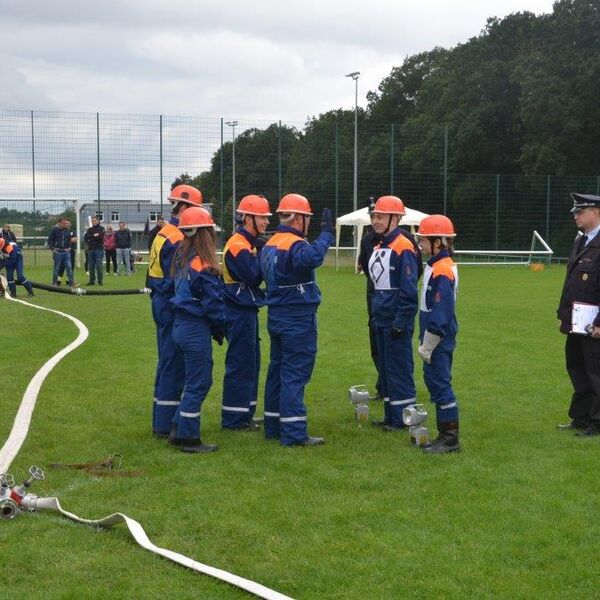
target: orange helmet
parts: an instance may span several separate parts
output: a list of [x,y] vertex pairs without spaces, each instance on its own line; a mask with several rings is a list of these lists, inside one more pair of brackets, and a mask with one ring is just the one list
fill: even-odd
[[242,198],[237,208],[237,212],[242,214],[258,216],[271,216],[269,204],[266,198],[260,195],[251,194]]
[[184,184],[181,184],[172,189],[168,199],[171,203],[175,204],[181,202],[197,207],[202,204],[203,200],[201,192],[196,188],[192,186]]
[[294,213],[306,215],[314,215],[308,200],[302,195],[294,193],[290,193],[281,198],[279,205],[275,211],[279,213]]
[[182,213],[179,222],[178,228],[182,230],[187,229],[193,229],[205,227],[214,227],[215,224],[209,212],[201,207],[191,207]]
[[0,237],[0,250],[2,250],[7,243],[5,239]]
[[402,200],[396,196],[388,195],[378,198],[372,211],[373,213],[390,214],[404,215],[406,212],[404,204]]
[[417,235],[423,237],[433,236],[438,237],[455,237],[456,235],[452,221],[447,216],[435,214],[426,217],[421,221]]

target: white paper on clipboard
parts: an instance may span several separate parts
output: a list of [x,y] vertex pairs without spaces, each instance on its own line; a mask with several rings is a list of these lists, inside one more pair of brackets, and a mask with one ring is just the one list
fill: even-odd
[[579,302],[573,302],[572,313],[572,324],[571,333],[587,335],[588,333],[586,329],[589,325],[593,324],[594,320],[599,312],[599,306],[591,304]]

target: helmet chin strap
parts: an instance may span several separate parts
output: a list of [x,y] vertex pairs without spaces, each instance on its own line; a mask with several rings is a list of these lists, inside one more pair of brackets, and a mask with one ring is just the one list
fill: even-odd
[[385,235],[390,232],[391,228],[392,219],[393,215],[391,214],[389,214],[388,219],[388,223],[386,229],[383,234],[384,235]]

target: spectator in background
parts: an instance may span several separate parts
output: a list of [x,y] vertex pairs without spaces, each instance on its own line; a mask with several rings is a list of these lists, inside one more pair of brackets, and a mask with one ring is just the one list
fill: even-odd
[[105,254],[106,268],[106,273],[110,275],[110,264],[112,260],[113,270],[114,275],[117,275],[117,264],[116,241],[116,236],[111,225],[107,226],[103,242],[103,246]]
[[[75,267],[76,245],[77,239],[76,232],[72,228],[71,220],[65,219],[66,227],[69,233],[70,244],[70,248],[69,255],[70,253],[71,266],[74,273]],[[64,274],[65,268],[64,262],[60,267],[56,284],[60,286],[62,282],[62,278]]]
[[102,267],[103,253],[103,242],[105,231],[101,225],[98,216],[92,217],[92,226],[88,228],[84,237],[88,247],[88,256],[89,280],[86,285],[95,285],[97,277],[98,285],[103,286],[103,271]]
[[15,234],[11,231],[11,228],[9,224],[5,224],[0,232],[0,238],[4,238],[7,242],[11,242],[15,243],[17,242]]
[[67,227],[68,219],[61,218],[51,232],[48,238],[47,244],[52,252],[54,265],[52,281],[52,285],[57,285],[59,272],[61,268],[66,269],[69,286],[74,285],[70,253],[71,241],[71,232]]
[[152,246],[154,239],[158,233],[165,225],[165,220],[161,214],[157,219],[157,223],[155,227],[151,230],[149,232],[148,246],[148,250],[150,250]]
[[126,226],[125,222],[121,221],[119,224],[119,230],[115,233],[118,274],[122,274],[122,265],[125,264],[125,269],[127,276],[131,275],[130,257],[132,241],[131,234],[129,230]]

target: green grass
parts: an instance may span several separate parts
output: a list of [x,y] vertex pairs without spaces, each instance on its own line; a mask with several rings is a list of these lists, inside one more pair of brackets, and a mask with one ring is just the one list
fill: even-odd
[[[319,275],[324,301],[319,312],[319,355],[307,396],[310,433],[328,438],[325,447],[288,449],[263,440],[261,435],[220,432],[220,399],[224,348],[215,348],[214,384],[203,408],[202,439],[221,445],[218,453],[205,456],[186,455],[149,436],[155,357],[154,332],[148,297],[72,297],[38,291],[34,302],[74,314],[90,327],[90,339],[52,371],[41,392],[29,436],[10,470],[20,479],[33,462],[47,470],[47,480],[33,488],[38,495],[57,495],[66,509],[93,519],[119,510],[140,521],[155,544],[257,581],[296,598],[499,597],[598,597],[596,559],[600,551],[598,472],[599,439],[576,439],[571,433],[554,431],[555,423],[565,420],[571,391],[564,367],[563,344],[554,315],[565,267],[553,267],[537,274],[522,267],[461,267],[458,340],[453,381],[460,402],[462,453],[448,456],[426,456],[408,444],[407,434],[385,434],[356,422],[346,393],[349,385],[375,382],[369,356],[363,278],[344,270],[323,269]],[[14,597],[105,598],[244,598],[245,593],[205,576],[195,574],[138,548],[123,527],[98,532],[46,512],[0,522],[0,572]],[[6,438],[28,379],[55,351],[75,338],[75,326],[60,317],[4,301],[0,303],[3,347],[0,363],[0,441]],[[49,463],[96,460],[116,451],[124,453],[124,469],[143,470],[142,478],[99,479],[80,472],[48,470]],[[131,279],[106,277],[106,287],[141,287],[143,275]],[[428,400],[418,360],[415,377],[420,401]],[[49,273],[30,269],[30,278],[46,282]],[[268,355],[268,335],[263,331],[264,372]],[[370,406],[374,417],[381,416],[381,403]],[[427,424],[434,429],[433,407]]]

